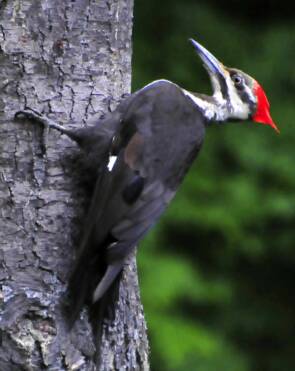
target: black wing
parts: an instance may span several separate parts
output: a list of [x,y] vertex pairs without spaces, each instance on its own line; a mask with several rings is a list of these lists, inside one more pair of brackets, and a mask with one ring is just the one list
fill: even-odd
[[99,300],[110,286],[122,268],[126,257],[132,252],[136,245],[158,219],[174,195],[186,172],[199,151],[204,135],[204,122],[201,114],[190,99],[185,96],[180,88],[174,84],[163,81],[147,87],[128,98],[128,103],[121,107],[121,119],[110,145],[108,159],[104,161],[103,169],[96,185],[87,220],[84,237],[81,246],[77,265],[73,272],[70,284],[70,291],[75,299],[75,305],[80,309],[87,297],[91,296],[93,302]]

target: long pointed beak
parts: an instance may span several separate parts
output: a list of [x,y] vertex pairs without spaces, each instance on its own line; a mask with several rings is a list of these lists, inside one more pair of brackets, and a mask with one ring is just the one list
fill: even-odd
[[209,70],[211,73],[220,75],[225,78],[225,70],[223,64],[216,59],[211,53],[200,44],[193,39],[189,39],[195,48],[200,58],[201,58],[205,65]]

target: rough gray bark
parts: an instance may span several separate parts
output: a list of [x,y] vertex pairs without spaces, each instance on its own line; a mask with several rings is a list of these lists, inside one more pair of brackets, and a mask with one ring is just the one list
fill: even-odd
[[62,309],[62,300],[78,242],[85,212],[85,196],[77,178],[78,170],[69,166],[69,161],[75,157],[78,148],[67,138],[52,130],[48,133],[33,123],[16,123],[13,119],[14,113],[26,105],[42,111],[57,121],[65,123],[70,120],[73,127],[83,125],[93,116],[114,107],[122,94],[128,92],[130,87],[132,0],[7,0],[0,3],[0,223],[1,264],[0,269],[0,327],[1,333],[0,370],[144,370],[148,369],[148,347],[145,323],[139,297],[135,258],[126,266],[120,286],[120,297],[116,307],[115,320],[111,323],[104,323],[101,347],[101,365],[97,365],[95,345],[86,309],[70,334],[67,329]]

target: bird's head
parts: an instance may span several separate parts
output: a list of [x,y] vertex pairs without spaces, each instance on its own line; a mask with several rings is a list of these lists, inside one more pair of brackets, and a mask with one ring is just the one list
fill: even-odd
[[219,109],[219,115],[215,113],[211,118],[219,120],[236,119],[242,120],[251,119],[252,121],[268,125],[278,132],[279,130],[272,119],[270,113],[270,105],[263,89],[257,81],[245,73],[235,68],[229,68],[225,66],[219,61],[207,50],[192,38],[191,41],[209,74],[213,89],[213,98]]

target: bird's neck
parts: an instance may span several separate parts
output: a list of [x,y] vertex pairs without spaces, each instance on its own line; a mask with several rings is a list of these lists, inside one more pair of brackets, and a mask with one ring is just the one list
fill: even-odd
[[230,110],[226,100],[222,96],[220,93],[209,96],[190,92],[183,89],[184,94],[190,98],[203,114],[209,122],[213,121],[222,122],[226,121],[230,115]]

